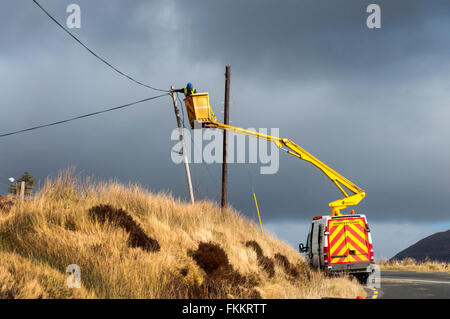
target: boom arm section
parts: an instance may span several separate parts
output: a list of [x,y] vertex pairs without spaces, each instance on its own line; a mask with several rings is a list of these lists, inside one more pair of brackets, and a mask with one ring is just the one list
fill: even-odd
[[[366,195],[365,191],[332,169],[315,157],[289,139],[276,137],[236,127],[231,126],[213,121],[209,122],[203,122],[203,127],[217,128],[245,135],[267,140],[275,143],[279,148],[296,157],[311,163],[324,173],[338,188],[344,196],[344,198],[329,203],[332,212],[331,216],[340,215],[340,210],[352,206],[357,205]],[[342,188],[344,187],[351,191],[350,195]]]

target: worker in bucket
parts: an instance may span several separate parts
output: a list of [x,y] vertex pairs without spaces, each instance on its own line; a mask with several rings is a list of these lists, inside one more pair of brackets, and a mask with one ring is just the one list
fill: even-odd
[[186,88],[181,89],[177,89],[173,91],[176,92],[184,93],[185,97],[187,97],[192,94],[196,93],[196,89],[193,86],[191,82],[188,82],[186,86]]

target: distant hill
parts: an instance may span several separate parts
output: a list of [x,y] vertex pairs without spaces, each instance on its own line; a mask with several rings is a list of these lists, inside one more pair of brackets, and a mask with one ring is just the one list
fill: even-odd
[[401,260],[409,257],[417,260],[422,261],[427,258],[431,260],[443,262],[450,262],[450,230],[445,231],[437,233],[420,240],[416,243],[400,252],[390,259],[393,260]]

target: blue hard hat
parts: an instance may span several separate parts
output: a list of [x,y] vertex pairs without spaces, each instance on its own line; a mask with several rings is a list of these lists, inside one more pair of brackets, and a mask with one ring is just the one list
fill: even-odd
[[186,87],[190,89],[194,88],[193,87],[193,86],[191,82],[188,82]]

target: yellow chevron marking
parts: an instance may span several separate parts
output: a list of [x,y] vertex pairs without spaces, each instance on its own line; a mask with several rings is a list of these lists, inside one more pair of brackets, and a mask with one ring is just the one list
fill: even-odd
[[[349,228],[354,232],[360,236],[364,241],[365,243],[366,239],[367,241],[366,234],[361,232],[358,228],[359,227],[354,227],[350,225],[347,225],[348,229]],[[363,244],[365,244],[364,242]]]
[[[366,239],[366,234],[363,232],[357,227],[351,227],[353,231],[355,231],[359,236],[360,234],[361,238]],[[360,224],[364,229],[365,226],[361,224]]]
[[[345,254],[348,248],[347,245],[345,245],[338,254],[338,255],[342,255]],[[348,262],[348,256],[342,261],[343,262]],[[336,258],[336,262],[337,261],[341,258]]]
[[330,252],[330,256],[335,255],[335,252],[336,250],[341,244],[345,239],[345,235],[344,233],[333,246],[332,248],[331,246]]
[[378,291],[374,288],[372,288],[373,292],[373,294],[371,298],[373,299],[377,299],[378,297]]
[[[347,243],[349,249],[354,250],[356,251],[357,258],[358,256],[361,260],[365,261],[363,260],[367,260],[369,259],[365,256],[367,255],[361,254],[359,253],[358,250],[357,250],[349,243]],[[349,256],[351,256],[350,254]]]
[[[334,230],[332,234],[330,234],[329,241],[330,242],[332,241],[337,234],[341,231],[344,226],[345,225],[341,225],[339,226]],[[331,229],[334,226],[330,226]]]
[[360,254],[360,251],[355,248],[360,247],[362,251],[363,250],[367,255],[368,251],[367,247],[365,248],[360,246],[362,245],[357,241],[350,235],[349,234],[349,238],[350,238],[355,242],[357,246],[354,245],[348,241],[347,240],[347,245],[357,252],[357,254]]
[[[346,252],[347,248],[347,245],[342,246],[344,247],[335,255],[342,255]],[[343,257],[335,257],[337,258],[332,258],[331,264],[332,263],[336,263]],[[347,262],[347,258],[345,258],[343,262]]]
[[[347,232],[347,236],[353,240],[358,247],[363,251],[366,253],[368,253],[368,247],[364,244],[362,243],[355,237],[349,232]],[[351,244],[347,242],[348,246],[349,245]],[[359,250],[356,251],[359,253]]]

